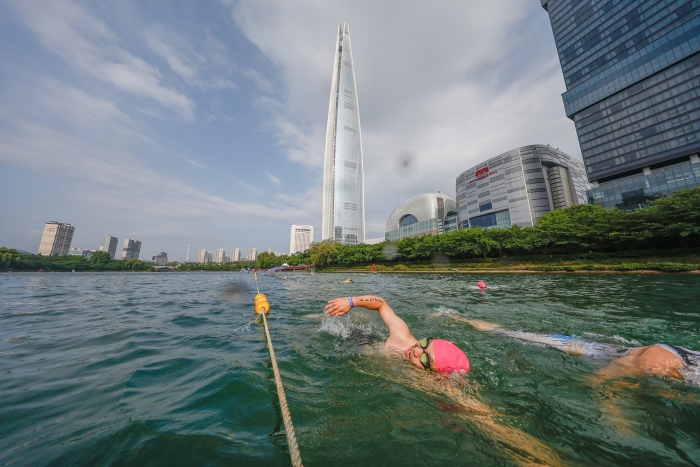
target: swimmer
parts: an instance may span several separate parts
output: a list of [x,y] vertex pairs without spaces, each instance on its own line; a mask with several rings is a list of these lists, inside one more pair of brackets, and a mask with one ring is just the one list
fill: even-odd
[[[536,464],[541,465],[559,466],[564,464],[554,451],[540,441],[515,427],[502,424],[501,416],[482,402],[462,392],[460,385],[467,380],[460,378],[448,379],[444,378],[434,379],[426,372],[423,378],[417,378],[412,374],[409,380],[401,378],[398,382],[433,394],[437,391],[451,398],[450,409],[455,415],[469,420],[477,425],[486,434],[499,443],[517,464],[531,466]],[[400,355],[402,359],[410,361],[415,367],[444,375],[463,375],[470,371],[470,363],[466,354],[454,344],[445,340],[434,338],[416,339],[406,324],[382,298],[376,296],[339,297],[329,301],[325,308],[325,313],[330,316],[343,316],[355,307],[376,310],[389,331],[389,337],[383,346],[387,350]],[[444,384],[449,381],[456,384]]]
[[419,368],[444,373],[465,373],[470,371],[470,364],[466,354],[455,345],[445,340],[434,338],[426,338],[419,340],[412,335],[407,325],[382,298],[374,296],[360,296],[356,297],[339,298],[329,301],[325,309],[326,314],[330,316],[342,316],[348,313],[355,306],[377,311],[389,332],[389,337],[385,343],[384,348],[388,350],[398,352],[403,360],[407,360]]
[[480,291],[486,290],[487,289],[487,285],[484,281],[480,281],[477,283],[477,287],[478,287]]
[[559,334],[542,334],[519,331],[509,331],[497,324],[487,322],[454,315],[447,315],[452,318],[468,324],[481,331],[494,332],[526,341],[545,345],[571,354],[598,357],[612,356],[616,358],[596,374],[601,380],[615,379],[646,374],[658,377],[666,377],[679,380],[688,380],[700,385],[700,352],[667,344],[660,344],[631,348],[616,345],[592,342],[585,340]]
[[349,278],[343,281],[345,283],[354,283],[354,280],[351,278]]

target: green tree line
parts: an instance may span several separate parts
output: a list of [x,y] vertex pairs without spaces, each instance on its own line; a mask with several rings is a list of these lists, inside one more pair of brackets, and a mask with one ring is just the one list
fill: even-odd
[[154,270],[151,266],[139,260],[113,260],[108,252],[96,252],[88,259],[81,256],[64,255],[46,256],[27,254],[21,253],[14,249],[0,247],[0,267],[35,271],[41,269],[48,271],[148,271]]
[[651,202],[647,207],[632,211],[614,209],[610,210],[594,205],[578,205],[548,213],[539,219],[535,226],[522,228],[518,226],[502,229],[471,228],[458,230],[435,236],[430,235],[402,239],[398,242],[369,245],[344,246],[331,240],[313,244],[306,253],[311,264],[322,266],[340,265],[344,266],[401,261],[420,261],[431,260],[443,256],[452,260],[511,256],[569,254],[584,252],[614,253],[626,250],[661,250],[671,248],[686,248],[700,246],[700,187],[689,190],[682,190],[668,197]]

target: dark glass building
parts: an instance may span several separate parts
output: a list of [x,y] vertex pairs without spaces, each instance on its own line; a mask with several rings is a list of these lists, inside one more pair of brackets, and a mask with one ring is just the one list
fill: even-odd
[[587,192],[588,202],[611,208],[633,209],[652,199],[665,196],[679,189],[700,185],[700,20],[700,0],[541,0],[541,4],[549,15],[567,89],[563,96],[566,115],[574,121],[588,178],[594,187]]

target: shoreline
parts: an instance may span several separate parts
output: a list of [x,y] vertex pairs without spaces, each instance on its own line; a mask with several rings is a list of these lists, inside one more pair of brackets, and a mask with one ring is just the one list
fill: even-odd
[[[479,270],[476,269],[472,270],[435,270],[381,271],[376,274],[428,274],[432,273],[443,274],[538,274],[635,274],[700,274],[700,270],[673,272],[644,269],[623,271],[621,270],[578,270],[574,271],[566,270],[549,270],[545,271],[539,270],[517,269],[510,270],[502,269],[492,269],[494,270],[485,269]],[[354,273],[371,274],[373,273],[357,270],[348,270],[326,271],[321,270],[316,273],[337,273],[350,274]]]

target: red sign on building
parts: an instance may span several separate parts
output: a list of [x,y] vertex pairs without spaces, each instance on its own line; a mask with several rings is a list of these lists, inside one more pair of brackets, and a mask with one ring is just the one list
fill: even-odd
[[468,182],[470,184],[483,179],[493,174],[497,173],[497,170],[490,172],[489,171],[489,167],[487,166],[477,170],[474,175],[476,177]]

